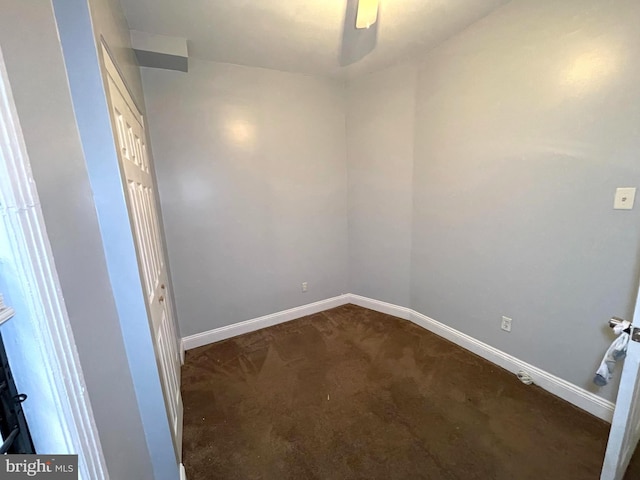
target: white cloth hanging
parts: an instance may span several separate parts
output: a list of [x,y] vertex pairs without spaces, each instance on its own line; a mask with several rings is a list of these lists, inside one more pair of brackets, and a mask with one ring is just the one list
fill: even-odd
[[601,386],[607,385],[613,377],[616,362],[624,358],[626,354],[628,343],[630,339],[630,335],[623,331],[631,327],[631,322],[627,321],[624,321],[617,325],[613,328],[614,332],[619,335],[612,343],[607,350],[603,359],[596,373],[593,381],[596,385]]

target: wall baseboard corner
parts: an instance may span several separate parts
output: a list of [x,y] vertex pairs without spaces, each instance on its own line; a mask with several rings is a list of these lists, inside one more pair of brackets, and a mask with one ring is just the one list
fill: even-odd
[[531,376],[534,384],[593,415],[610,423],[613,417],[614,403],[530,364],[430,318],[425,315],[413,311],[410,320],[414,323],[476,354],[510,372],[516,374],[520,371],[525,371]]
[[184,363],[184,351],[289,321],[349,303],[404,319],[436,334],[514,374],[521,370],[528,372],[536,385],[587,412],[610,423],[612,419],[615,404],[599,396],[474,338],[412,309],[353,294],[344,294],[335,297],[211,330],[182,338],[181,353]]
[[354,294],[348,294],[349,303],[383,313],[398,317],[407,320],[411,319],[412,310],[408,308],[377,300]]
[[521,370],[525,371],[530,374],[536,385],[591,414],[610,423],[612,419],[615,404],[597,395],[489,345],[416,311],[403,307],[356,295],[350,294],[351,303],[373,310],[403,318],[444,338],[514,374]]

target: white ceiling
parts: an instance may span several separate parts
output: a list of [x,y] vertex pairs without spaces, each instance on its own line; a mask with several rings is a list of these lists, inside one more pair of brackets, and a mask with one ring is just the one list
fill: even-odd
[[[130,29],[151,33],[188,38],[189,56],[202,59],[288,71],[337,77],[349,77],[383,68],[427,50],[464,29],[510,0],[380,0],[380,6],[376,45],[370,53],[360,60],[345,67],[340,66],[345,20],[348,5],[355,4],[355,0],[121,0]],[[353,44],[355,31],[350,22],[346,45]],[[359,30],[371,40],[371,35]]]

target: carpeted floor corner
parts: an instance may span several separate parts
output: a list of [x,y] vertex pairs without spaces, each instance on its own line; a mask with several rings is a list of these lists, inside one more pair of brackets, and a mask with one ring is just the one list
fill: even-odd
[[[305,479],[352,479],[577,480],[598,479],[609,425],[534,386],[524,386],[513,375],[410,322],[352,305],[348,305],[189,351],[183,371],[184,428],[183,459],[189,480],[222,479],[300,480]],[[625,479],[640,478],[640,458],[636,455]]]

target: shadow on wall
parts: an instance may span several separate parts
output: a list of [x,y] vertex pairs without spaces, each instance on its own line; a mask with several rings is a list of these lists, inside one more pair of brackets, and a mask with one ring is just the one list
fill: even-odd
[[377,42],[378,26],[380,22],[380,11],[378,11],[378,21],[369,28],[363,29],[356,29],[356,18],[357,14],[358,0],[347,0],[345,15],[339,64],[343,67],[351,65],[361,60],[375,49]]

